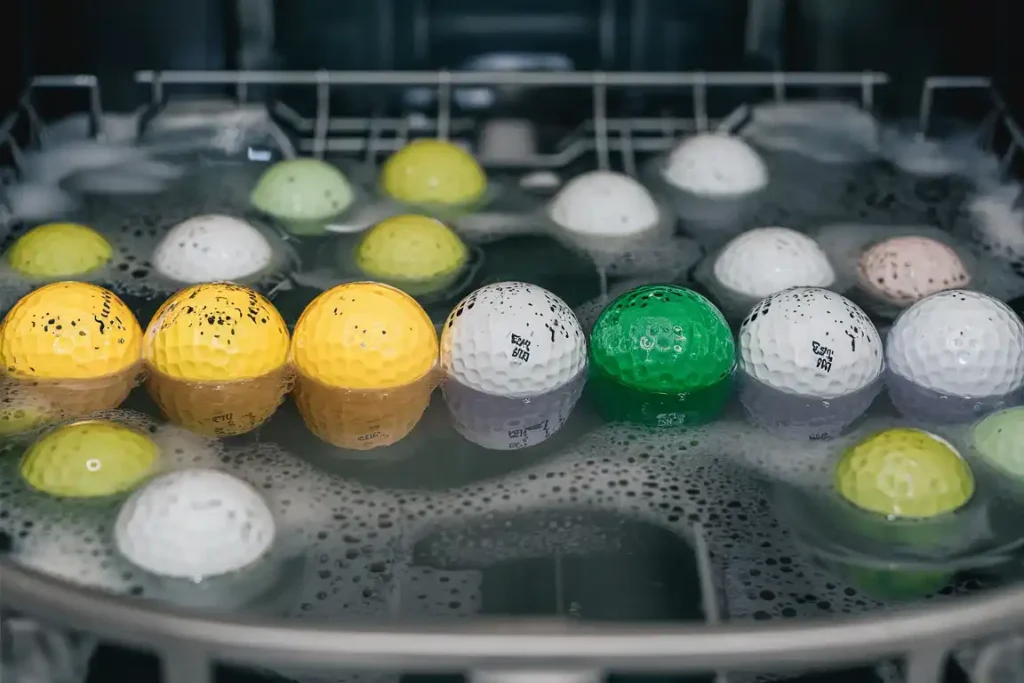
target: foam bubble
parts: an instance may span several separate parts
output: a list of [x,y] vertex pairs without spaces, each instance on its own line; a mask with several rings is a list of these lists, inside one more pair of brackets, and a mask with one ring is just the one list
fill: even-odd
[[742,135],[759,145],[769,148],[797,152],[823,163],[845,164],[862,163],[878,156],[878,123],[870,114],[854,104],[844,102],[804,101],[763,104],[753,108],[750,123],[741,131]]

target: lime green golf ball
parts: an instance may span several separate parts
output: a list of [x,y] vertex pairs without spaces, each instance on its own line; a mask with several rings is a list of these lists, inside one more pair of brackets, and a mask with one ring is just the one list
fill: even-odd
[[604,373],[627,387],[647,392],[676,393],[703,389],[716,384],[731,374],[735,363],[735,347],[732,333],[722,313],[705,297],[684,287],[673,285],[648,285],[633,289],[613,301],[600,315],[593,328],[590,343],[591,362]]
[[939,437],[921,430],[906,428],[894,428],[877,433],[859,442],[844,453],[836,468],[835,487],[842,497],[859,508],[891,518],[930,518],[954,511],[964,506],[974,494],[975,482],[969,467],[952,445]]
[[159,449],[153,441],[137,431],[113,422],[96,420],[80,422],[61,427],[43,436],[30,447],[23,456],[20,467],[21,476],[31,488],[53,496],[72,498],[92,498],[112,495],[131,489],[151,472],[159,456]]
[[974,426],[971,436],[975,452],[987,462],[1002,471],[1016,478],[1024,478],[1024,407],[1017,407],[995,413],[984,418]]

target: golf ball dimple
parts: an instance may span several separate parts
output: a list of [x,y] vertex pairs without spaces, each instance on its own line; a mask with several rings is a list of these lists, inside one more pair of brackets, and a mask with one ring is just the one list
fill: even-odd
[[113,293],[95,285],[79,282],[57,282],[37,289],[19,300],[6,315],[0,328],[0,357],[7,372],[15,376],[63,379],[83,379],[101,377],[124,371],[141,360],[142,331],[131,310]]
[[897,428],[884,431],[867,438],[846,451],[837,465],[835,477],[835,488],[843,498],[859,508],[893,518],[926,518],[952,512],[964,506],[973,496],[975,485],[970,468],[951,444],[935,435],[917,429]]
[[607,171],[593,171],[576,177],[564,186],[552,203],[549,210],[551,219],[565,230],[593,237],[618,237],[646,231],[659,222],[659,209],[651,195],[639,182],[624,174]]
[[209,469],[186,469],[157,477],[135,492],[122,507],[115,522],[115,543],[120,554],[131,563],[154,575],[171,578],[198,580],[220,576],[247,568],[266,556],[275,540],[276,524],[271,511],[264,500],[252,486],[226,473]]
[[937,293],[919,301],[902,313],[889,332],[886,342],[886,359],[889,369],[915,384],[947,396],[978,397],[999,396],[1018,390],[1024,383],[1024,324],[1005,303],[979,292],[964,290],[950,290]]
[[181,290],[165,302],[154,316],[145,333],[143,357],[157,371],[172,378],[196,381],[240,380],[262,376],[279,368],[287,361],[290,340],[287,327],[279,312],[267,299],[252,289],[229,283],[211,283],[198,285]]
[[453,230],[439,220],[419,215],[400,215],[383,220],[368,231],[356,249],[355,260],[360,270],[373,277],[393,281],[426,281],[456,273],[466,264],[469,252],[466,246]]
[[21,477],[34,489],[53,496],[75,498],[89,498],[113,495],[132,488],[150,474],[160,454],[159,448],[151,439],[128,427],[110,421],[85,421],[60,427],[42,437],[30,446],[23,456],[20,467]]
[[487,179],[483,170],[471,154],[459,146],[447,141],[435,139],[419,139],[411,142],[388,158],[382,170],[380,182],[384,192],[397,201],[409,204],[458,206],[472,203],[483,196],[487,187]]
[[767,297],[754,307],[743,322],[739,334],[741,366],[745,372],[767,386],[785,392],[825,399],[844,396],[867,386],[878,378],[883,368],[883,346],[875,326],[858,306],[839,294],[821,288],[797,287]]
[[569,382],[587,365],[585,335],[574,313],[559,297],[538,286],[520,282],[503,282],[485,286],[468,295],[451,312],[443,327],[440,345],[441,366],[448,377],[482,393],[511,397],[527,397],[547,393]]
[[436,366],[438,346],[436,327],[421,306],[408,294],[387,285],[369,282],[340,284],[321,294],[306,307],[295,326],[292,337],[291,356],[297,370],[306,376],[331,387],[351,389],[387,389],[406,385],[422,378]]
[[973,427],[971,437],[975,452],[987,462],[1016,478],[1024,478],[1024,407],[1016,407],[994,413],[984,418]]
[[15,242],[7,252],[7,259],[12,268],[20,274],[30,277],[53,278],[81,275],[100,269],[109,263],[113,255],[113,247],[102,235],[87,226],[71,223],[49,223],[29,230]]
[[699,195],[724,196],[751,193],[762,189],[768,184],[768,170],[759,154],[740,138],[723,134],[699,134],[684,140],[671,152],[663,169],[663,177],[674,187]]
[[172,228],[157,246],[153,256],[153,265],[160,274],[176,281],[189,284],[246,278],[256,274],[270,266],[273,260],[273,250],[267,238],[256,228],[246,222],[229,216],[212,214],[193,217]]
[[614,300],[598,318],[591,333],[590,352],[592,363],[610,377],[628,387],[648,392],[667,393],[687,392],[715,385],[730,375],[735,363],[735,348],[732,334],[723,315],[708,299],[693,291],[676,285],[648,285],[633,289]]
[[936,240],[925,237],[906,236],[888,239],[872,246],[863,252],[858,262],[858,275],[861,285],[865,290],[894,305],[906,306],[939,291],[969,286],[971,278],[957,253],[950,247]]
[[714,276],[724,286],[743,295],[761,298],[794,286],[828,287],[835,282],[835,273],[825,253],[813,239],[801,233],[782,227],[764,227],[748,231],[731,240],[721,251],[714,264]]
[[316,221],[330,219],[348,209],[355,199],[353,188],[343,173],[331,164],[318,159],[305,158],[281,161],[266,170],[259,179],[251,194],[250,201],[259,210],[268,215],[286,221]]

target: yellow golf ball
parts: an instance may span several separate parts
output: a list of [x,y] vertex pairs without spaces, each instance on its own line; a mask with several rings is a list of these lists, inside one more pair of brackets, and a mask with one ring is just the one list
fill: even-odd
[[146,330],[143,357],[157,371],[175,379],[198,381],[237,380],[260,377],[280,368],[287,360],[289,345],[289,332],[283,319],[271,302],[253,289],[230,283],[211,283],[196,285],[179,291],[160,307]]
[[109,262],[113,254],[113,247],[102,235],[87,226],[71,223],[50,223],[33,228],[17,240],[7,252],[7,259],[12,268],[23,275],[40,278],[52,278],[82,275],[102,267]]
[[356,249],[355,258],[357,266],[366,274],[377,279],[395,283],[421,283],[425,286],[435,283],[439,286],[461,272],[468,259],[469,251],[460,238],[445,224],[435,219],[419,215],[399,215],[380,222],[367,232]]
[[58,282],[39,288],[20,299],[4,318],[0,330],[0,359],[6,372],[15,376],[58,379],[86,379],[102,377],[123,371],[140,361],[143,332],[131,310],[112,292],[92,284],[79,282]]
[[302,313],[293,332],[291,355],[296,368],[303,374],[328,386],[352,389],[382,389],[403,386],[421,378],[434,367],[438,356],[438,339],[434,325],[422,307],[409,295],[390,286],[371,282],[341,284],[319,295]]
[[381,184],[384,192],[393,198],[406,204],[456,206],[470,204],[483,196],[487,186],[486,175],[473,156],[460,147],[447,141],[432,139],[420,139],[411,142],[390,157],[382,169]]
[[951,444],[937,436],[917,429],[895,428],[872,435],[847,450],[838,464],[835,475],[835,487],[841,496],[859,508],[893,518],[928,518],[957,510],[966,504],[974,494],[975,483],[970,468]]
[[58,428],[42,437],[31,446],[21,460],[20,473],[26,483],[34,489],[53,496],[76,498],[92,498],[112,495],[131,489],[151,472],[159,456],[159,448],[151,439],[125,426],[110,421],[85,421]]

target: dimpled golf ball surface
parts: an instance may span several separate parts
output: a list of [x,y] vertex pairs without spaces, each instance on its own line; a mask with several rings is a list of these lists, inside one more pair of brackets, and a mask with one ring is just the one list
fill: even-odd
[[386,161],[381,173],[381,186],[385,193],[398,201],[411,204],[461,205],[470,203],[480,198],[486,190],[487,180],[484,172],[472,155],[460,147],[447,141],[432,139],[419,139],[411,142],[394,154]]
[[723,134],[700,134],[684,140],[671,152],[663,169],[664,178],[673,186],[695,194],[717,196],[741,194],[762,189],[768,183],[768,171],[760,155],[744,141],[736,137]]
[[87,226],[71,223],[52,223],[33,228],[18,239],[7,252],[7,259],[13,269],[26,276],[45,278],[66,277],[85,274],[103,267],[109,262],[113,254],[113,248],[103,236]]
[[125,370],[139,361],[141,356],[142,332],[135,317],[125,304],[112,292],[92,284],[76,282],[60,282],[44,286],[23,297],[7,314],[0,328],[0,357],[7,372],[17,376],[66,379],[80,379],[101,377]]
[[932,295],[916,303],[901,314],[888,334],[886,342],[886,359],[889,369],[911,382],[941,394],[953,396],[983,397],[1004,395],[1020,388],[1024,383],[1024,324],[1006,304],[982,293],[965,290],[949,290]]
[[157,271],[166,277],[182,283],[195,283],[245,278],[266,269],[272,263],[273,251],[266,237],[257,229],[244,221],[229,216],[212,214],[193,217],[172,228],[157,246],[153,256],[153,264]]
[[354,192],[348,180],[335,166],[317,159],[305,158],[278,162],[263,173],[252,192],[251,201],[255,207],[266,214],[286,220],[302,221],[323,220],[339,214],[348,208],[354,202]]
[[150,473],[159,456],[159,449],[152,440],[130,428],[109,421],[87,421],[60,427],[43,436],[29,447],[22,459],[20,469],[22,478],[34,489],[53,496],[79,498],[108,496],[131,489]]
[[707,299],[694,291],[674,285],[650,285],[636,288],[615,299],[600,315],[593,328],[590,340],[590,354],[593,363],[610,377],[629,387],[643,391],[663,393],[685,392],[715,385],[731,373],[735,362],[735,349],[732,334],[721,312]]
[[269,551],[275,539],[276,529],[272,513],[260,495],[249,484],[220,471],[205,469],[190,469],[162,475],[134,493],[121,509],[115,524],[115,542],[120,554],[134,565],[158,576],[196,580],[215,577],[244,569],[264,557]]
[[825,253],[813,239],[801,233],[782,227],[764,227],[748,231],[731,240],[721,251],[714,264],[714,276],[724,286],[743,295],[761,298],[795,286],[827,287],[835,281],[835,273]]
[[940,291],[968,286],[971,279],[957,253],[948,246],[930,238],[915,236],[888,239],[869,248],[861,255],[858,265],[858,274],[862,287],[886,301],[901,306],[909,305],[925,297]]
[[551,219],[566,230],[593,236],[621,236],[646,231],[659,221],[659,209],[649,192],[637,181],[626,175],[608,171],[593,171],[573,178],[557,195],[549,210]]
[[739,334],[740,360],[743,371],[769,387],[788,393],[827,399],[846,395],[865,387],[878,378],[883,366],[883,347],[877,329],[860,308],[841,295],[821,288],[797,287],[771,295],[755,305],[742,324]]
[[380,222],[368,231],[357,248],[355,257],[357,266],[370,276],[394,280],[425,280],[450,274],[459,271],[467,262],[468,250],[463,242],[447,225],[433,218],[417,215],[399,215]]
[[995,413],[986,417],[976,424],[972,431],[972,440],[976,454],[991,464],[1016,478],[1024,478],[1024,407],[1017,407]]
[[425,376],[436,364],[438,345],[436,330],[428,315],[414,299],[400,290],[378,283],[360,282],[339,285],[318,296],[303,312],[294,328],[291,355],[297,369],[306,376],[332,387],[355,389],[381,389],[405,386]]
[[520,282],[503,282],[485,286],[468,295],[450,313],[443,327],[441,341],[441,366],[447,376],[471,388],[486,394],[510,397],[528,397],[543,394],[562,386],[575,377],[586,366],[586,341],[581,325],[573,312],[559,297],[538,286]]
[[906,428],[895,428],[871,436],[845,451],[836,469],[835,484],[838,494],[861,509],[891,517],[926,518],[954,511],[968,502],[974,493],[974,479],[967,464],[948,442],[927,432]]
[[290,340],[287,326],[276,308],[263,296],[251,289],[230,283],[214,283],[193,286],[179,291],[161,306],[146,330],[143,356],[152,367],[171,378],[197,381],[238,380],[262,376],[282,366],[287,360]]

